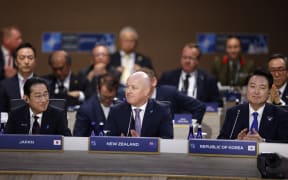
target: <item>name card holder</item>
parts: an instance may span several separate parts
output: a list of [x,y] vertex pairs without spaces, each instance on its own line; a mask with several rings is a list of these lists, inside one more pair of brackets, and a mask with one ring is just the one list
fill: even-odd
[[218,112],[218,103],[216,102],[208,102],[203,104],[207,105],[206,106],[206,112]]
[[251,157],[256,158],[258,153],[258,143],[254,141],[247,141],[227,140],[217,140],[197,139],[193,139],[189,141],[188,153],[192,155],[209,156],[223,156],[232,157],[230,156],[237,157]]
[[192,115],[190,114],[175,114],[174,117],[174,124],[191,124],[192,120]]
[[24,135],[16,134],[7,134],[3,135],[0,135],[0,151],[63,151],[63,136],[61,135],[30,135],[22,134]]
[[103,136],[97,136],[93,137],[90,137],[89,144],[89,151],[92,152],[96,152],[117,153],[131,153],[150,154],[158,154],[160,153],[159,148],[159,138],[133,137],[115,137],[109,136],[111,137]]

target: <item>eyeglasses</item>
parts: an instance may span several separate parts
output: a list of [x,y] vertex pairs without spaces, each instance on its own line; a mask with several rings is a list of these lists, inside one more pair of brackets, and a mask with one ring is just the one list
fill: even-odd
[[34,60],[35,57],[32,55],[26,55],[28,56],[22,55],[17,56],[18,59],[23,60],[26,58],[30,60]]
[[36,99],[34,100],[40,101],[43,97],[46,101],[46,99],[49,99],[49,93],[45,93],[41,94],[37,94],[32,96],[34,98]]
[[199,59],[197,57],[185,56],[180,57],[183,59],[181,60],[194,60],[194,61]]
[[271,69],[269,70],[271,74],[272,73],[276,73],[276,72],[280,73],[286,71],[287,71],[287,69],[281,68],[279,69]]

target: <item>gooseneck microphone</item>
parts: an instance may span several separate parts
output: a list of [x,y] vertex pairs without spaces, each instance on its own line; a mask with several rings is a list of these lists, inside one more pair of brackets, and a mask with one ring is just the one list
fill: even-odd
[[131,126],[131,124],[133,116],[132,109],[131,110],[130,117],[127,131],[126,136],[128,137]]
[[239,110],[238,108],[237,113],[233,126],[233,127],[230,134],[229,139],[231,139],[234,132],[235,127],[237,123],[240,112],[240,108]]

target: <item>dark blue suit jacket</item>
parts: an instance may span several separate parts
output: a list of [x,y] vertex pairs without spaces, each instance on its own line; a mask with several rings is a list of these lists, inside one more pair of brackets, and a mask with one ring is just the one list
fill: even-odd
[[[288,113],[280,108],[271,104],[266,103],[262,116],[261,121],[259,128],[259,132],[260,136],[268,141],[277,141],[281,142],[288,141],[288,125],[287,121]],[[218,137],[220,139],[237,139],[237,135],[239,134],[242,129],[249,128],[249,104],[248,103],[235,106],[227,110],[225,119],[224,124]],[[235,123],[235,127],[232,133],[232,130]],[[238,112],[238,118],[236,117]]]
[[171,104],[171,108],[172,114],[177,113],[188,113],[192,114],[193,119],[197,119],[199,124],[201,124],[205,111],[206,108],[204,104],[198,100],[195,99],[184,94],[179,92],[176,87],[168,85],[160,85],[156,87],[156,100],[163,101],[169,101]]
[[[287,106],[288,104],[288,85],[287,84],[281,97],[281,98],[286,104]],[[287,82],[288,84],[288,80]]]
[[[196,82],[197,90],[197,99],[203,102],[218,102],[219,106],[223,106],[223,104],[218,90],[216,78],[209,74],[205,71],[198,69],[197,72],[197,78]],[[181,74],[182,69],[180,68],[174,70],[163,72],[163,73],[159,80],[159,84],[162,85],[170,85],[175,86],[178,90],[179,81]]]
[[0,46],[0,81],[5,78],[4,72],[5,74],[4,69],[5,60],[4,55],[1,47],[1,43]]
[[76,136],[82,136],[86,137],[90,136],[91,132],[91,122],[95,122],[96,124],[96,128],[99,127],[100,122],[103,122],[105,126],[106,122],[106,119],[103,111],[101,106],[97,95],[96,94],[94,95],[82,104],[76,115],[76,121],[75,123],[73,135]]
[[[42,117],[40,134],[45,134],[62,135],[69,136],[72,134],[71,133],[67,126],[68,120],[67,122],[66,114],[65,112],[50,106],[48,106],[47,110],[44,112]],[[26,103],[26,105],[20,107],[10,112],[9,117],[7,123],[5,127],[5,133],[10,134],[27,134],[29,133],[30,125],[30,114],[29,107]]]
[[[147,104],[143,120],[141,132],[141,137],[154,137],[169,138],[173,138],[173,127],[172,120],[169,108],[160,103],[155,100],[150,99]],[[110,131],[110,135],[115,136],[120,136],[122,132],[125,136],[130,134],[130,130],[135,128],[133,115],[131,111],[131,105],[126,102],[123,102],[111,108],[108,118],[108,128]]]
[[[146,67],[150,69],[154,69],[150,59],[147,57],[141,54],[136,52],[135,55],[136,56],[135,59],[135,64],[137,64],[142,67]],[[121,56],[119,51],[115,52],[115,53],[111,55],[111,58],[109,66],[113,67],[114,68],[118,68],[116,67],[121,66]]]
[[18,77],[16,74],[15,76],[11,78],[5,79],[0,83],[0,110],[4,112],[9,112],[10,110],[10,100],[13,99],[20,99],[22,98],[20,94],[19,86]]

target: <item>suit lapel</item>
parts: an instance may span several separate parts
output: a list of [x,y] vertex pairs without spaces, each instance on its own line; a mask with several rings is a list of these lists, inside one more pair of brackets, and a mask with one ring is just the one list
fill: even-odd
[[153,112],[153,102],[149,100],[147,104],[143,119],[141,131],[141,136],[146,134],[146,133],[149,129],[151,121],[154,119],[152,118]]
[[21,99],[22,98],[20,92],[19,82],[18,75],[16,75],[14,79],[15,84],[15,88],[13,88],[9,89],[15,92],[12,94],[15,94],[17,98]]
[[47,111],[43,112],[43,114],[41,122],[41,134],[45,134],[49,132],[50,132],[50,127],[51,129],[50,124],[51,120],[49,118],[49,113],[50,109],[48,105]]
[[269,123],[274,120],[273,111],[272,113],[272,108],[271,108],[272,106],[266,103],[265,108],[264,108],[260,124],[259,129],[259,134],[263,136],[263,134],[267,133],[268,131],[269,133],[269,127],[272,127],[268,125],[270,124]]
[[203,93],[204,88],[204,86],[203,88],[204,84],[203,82],[205,79],[202,73],[198,70],[197,73],[196,83],[196,87],[194,87],[198,89],[196,89],[197,91],[197,99],[201,99],[202,92],[201,94],[202,91]]

